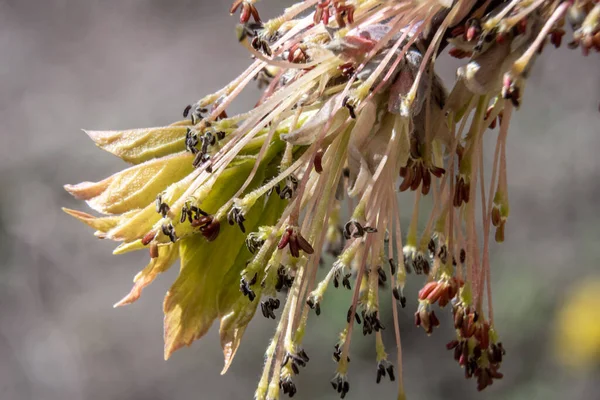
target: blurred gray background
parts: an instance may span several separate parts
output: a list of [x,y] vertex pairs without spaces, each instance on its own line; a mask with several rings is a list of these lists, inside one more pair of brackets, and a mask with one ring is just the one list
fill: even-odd
[[[156,280],[136,304],[115,310],[111,306],[130,290],[132,277],[146,264],[147,253],[112,256],[113,243],[96,240],[90,229],[59,211],[61,206],[88,210],[62,190],[62,184],[99,180],[121,169],[125,163],[97,149],[80,129],[114,129],[165,125],[180,118],[183,106],[221,87],[245,68],[250,59],[234,38],[236,18],[228,16],[229,1],[183,0],[76,1],[72,0],[0,1],[0,299],[0,400],[45,399],[251,399],[262,365],[262,355],[276,324],[261,318],[253,321],[229,374],[221,377],[222,357],[216,330],[164,362],[162,339],[162,299],[178,271],[176,267]],[[600,256],[600,112],[600,57],[548,46],[532,71],[524,103],[513,120],[508,147],[511,212],[504,246],[493,246],[493,285],[497,326],[508,353],[502,369],[506,377],[478,395],[473,381],[467,381],[443,345],[453,337],[451,329],[438,329],[430,338],[412,325],[418,279],[409,280],[409,307],[401,312],[406,388],[410,399],[599,399],[596,384],[599,368],[572,370],[555,361],[555,312],[562,304],[565,291],[581,280],[597,279]],[[299,399],[336,399],[329,383],[335,368],[330,356],[337,332],[342,328],[348,299],[341,294],[329,297],[320,319],[313,318],[305,347],[312,360],[298,377]],[[355,337],[348,399],[395,398],[396,385],[386,380],[375,385],[374,338]],[[261,14],[274,16],[287,2],[271,0],[259,3]],[[383,312],[389,353],[393,353],[392,323],[389,310]],[[452,59],[441,72],[446,79],[453,79]],[[237,107],[250,106],[256,93],[250,92]],[[442,325],[449,325],[449,312],[443,312]],[[600,318],[597,308],[589,318]]]

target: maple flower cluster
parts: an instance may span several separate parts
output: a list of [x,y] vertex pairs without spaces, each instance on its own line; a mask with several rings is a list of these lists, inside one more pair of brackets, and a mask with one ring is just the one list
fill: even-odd
[[[278,399],[282,393],[292,396],[298,391],[293,378],[310,361],[303,344],[310,314],[320,315],[323,298],[332,287],[352,291],[346,322],[332,346],[335,371],[331,384],[343,399],[349,391],[350,342],[357,331],[375,337],[377,382],[386,377],[399,383],[398,399],[404,399],[398,308],[408,305],[402,290],[409,274],[424,283],[417,300],[414,323],[429,334],[441,323],[435,313],[451,308],[456,336],[446,345],[480,391],[499,379],[504,350],[494,323],[491,293],[489,249],[492,241],[503,242],[510,210],[506,170],[506,144],[512,112],[520,105],[531,66],[548,41],[558,48],[568,28],[571,48],[580,47],[584,54],[600,50],[600,3],[596,0],[305,0],[287,9],[277,18],[262,22],[256,0],[236,0],[230,13],[239,13],[238,37],[255,62],[223,89],[185,107],[183,120],[164,127],[118,131],[86,131],[97,145],[133,165],[101,181],[65,186],[66,190],[104,216],[64,209],[71,215],[95,229],[97,237],[121,242],[114,254],[144,249],[150,253],[150,263],[135,276],[133,288],[116,306],[136,302],[144,288],[179,259],[182,268],[164,300],[164,326],[165,356],[203,336],[217,319],[227,371],[240,345],[246,328],[258,309],[265,318],[279,320],[265,355],[265,365],[255,393],[256,399]],[[397,348],[396,370],[383,345],[380,303],[391,300]],[[444,51],[464,61],[449,92],[435,73],[436,58]],[[227,106],[254,80],[263,91],[254,108],[245,113],[228,116]],[[409,226],[400,226],[404,211],[397,199],[398,192],[410,192],[414,200]],[[320,281],[317,274],[324,252],[336,257]],[[427,196],[433,205],[427,218],[420,220],[419,206]],[[483,135],[496,138],[494,154],[484,154]],[[491,179],[484,181],[484,159],[491,159]]]

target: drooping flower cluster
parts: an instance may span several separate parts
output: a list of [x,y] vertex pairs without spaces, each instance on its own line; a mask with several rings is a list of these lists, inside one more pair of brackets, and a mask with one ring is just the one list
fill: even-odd
[[[130,304],[139,298],[142,290],[179,258],[182,270],[164,300],[165,356],[203,336],[218,319],[226,371],[239,347],[246,327],[259,307],[264,317],[278,319],[276,332],[266,352],[266,364],[255,395],[258,400],[296,394],[294,377],[310,360],[302,345],[311,309],[319,316],[326,289],[342,287],[353,292],[346,319],[334,347],[335,375],[331,383],[342,399],[350,389],[348,378],[350,344],[358,323],[364,335],[375,335],[377,382],[386,376],[399,382],[399,398],[404,398],[397,306],[408,304],[402,292],[408,275],[414,271],[423,280],[414,321],[430,335],[439,322],[433,307],[452,308],[456,338],[447,344],[468,378],[475,376],[480,390],[503,376],[499,371],[504,349],[495,330],[490,288],[490,230],[495,227],[495,241],[503,242],[509,210],[506,169],[506,141],[512,110],[520,104],[531,65],[547,41],[559,47],[567,21],[574,31],[570,47],[600,50],[600,4],[593,0],[486,0],[305,0],[286,10],[280,17],[263,22],[253,0],[236,0],[230,12],[240,12],[239,41],[255,56],[255,63],[226,87],[184,108],[184,121],[156,128],[86,133],[101,147],[134,165],[100,182],[65,186],[69,192],[105,216],[97,217],[78,211],[64,210],[94,228],[98,237],[120,241],[115,254],[148,248],[151,262],[135,277],[132,291],[116,305]],[[380,303],[386,281],[391,286],[398,359],[396,373],[383,345]],[[435,59],[447,46],[451,55],[466,59],[449,94],[435,72]],[[226,107],[254,79],[264,91],[253,110],[229,117]],[[410,225],[403,236],[397,192],[413,192],[414,202]],[[483,135],[496,137],[490,182],[484,182]],[[337,258],[323,279],[317,282],[317,271],[324,251]],[[432,211],[426,221],[419,221],[419,205],[425,196],[432,197]],[[342,220],[346,206],[350,212],[348,220]]]

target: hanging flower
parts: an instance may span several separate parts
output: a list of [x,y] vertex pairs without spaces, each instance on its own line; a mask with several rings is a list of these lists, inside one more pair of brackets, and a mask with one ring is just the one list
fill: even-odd
[[[411,303],[402,293],[408,274],[414,271],[422,282],[414,321],[430,335],[439,323],[435,309],[451,308],[457,337],[447,344],[467,378],[475,377],[479,391],[503,377],[500,369],[504,351],[494,323],[490,286],[489,248],[492,225],[497,243],[505,239],[509,210],[506,165],[506,140],[512,112],[521,102],[531,65],[547,40],[559,47],[567,19],[575,30],[571,47],[581,46],[585,54],[600,47],[600,4],[591,0],[559,1],[449,1],[307,0],[287,9],[280,17],[262,22],[254,0],[236,0],[230,12],[240,12],[239,40],[256,59],[252,65],[223,89],[184,108],[184,121],[157,128],[87,133],[96,144],[133,165],[99,182],[65,186],[66,190],[104,216],[97,217],[78,211],[64,210],[96,230],[96,236],[121,242],[114,254],[149,248],[150,262],[135,278],[133,288],[116,306],[136,302],[144,288],[179,259],[182,268],[164,300],[165,356],[203,336],[218,319],[226,372],[240,346],[246,327],[259,308],[265,318],[278,320],[255,396],[258,400],[296,394],[294,378],[309,361],[303,342],[310,314],[320,315],[322,299],[332,287],[352,291],[346,322],[332,345],[336,367],[331,384],[343,399],[350,389],[349,354],[355,330],[375,337],[377,382],[386,377],[399,383],[399,399],[404,398],[398,308]],[[453,56],[466,59],[449,94],[434,71],[437,55],[448,45]],[[397,345],[396,371],[383,345],[381,316],[380,302],[392,301]],[[254,79],[264,90],[254,109],[231,117],[226,112],[230,102]],[[400,222],[404,211],[396,199],[398,191],[412,192],[414,203],[411,221],[404,238]],[[483,181],[483,135],[496,137],[490,182]],[[317,281],[317,270],[324,250],[337,257],[323,280]],[[422,233],[418,231],[420,201],[432,197],[433,206]],[[342,220],[341,206],[353,204],[347,221]],[[393,288],[388,300],[381,288],[388,284]]]

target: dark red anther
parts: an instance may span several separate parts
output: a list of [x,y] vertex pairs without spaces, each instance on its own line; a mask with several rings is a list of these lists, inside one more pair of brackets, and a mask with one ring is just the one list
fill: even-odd
[[420,326],[421,324],[421,320],[420,313],[418,310],[414,315],[414,320],[415,326]]
[[423,300],[427,299],[430,294],[438,287],[438,282],[434,281],[433,281],[426,283],[422,289],[418,292],[418,296],[419,300]]
[[482,325],[482,327],[479,340],[481,348],[486,349],[488,348],[489,344],[489,325],[487,322]]
[[455,361],[459,361],[459,360],[461,356],[463,347],[467,344],[461,341],[458,344],[454,349],[453,357]]
[[452,340],[446,344],[446,348],[449,350],[451,350],[457,347],[459,344],[458,340]]
[[242,5],[242,10],[240,14],[240,23],[243,24],[247,23],[250,19],[251,13],[251,8],[248,4],[244,2]]
[[451,296],[451,288],[447,288],[441,295],[438,301],[438,304],[440,308],[441,308],[445,307],[453,296]]
[[431,166],[429,169],[429,170],[432,174],[438,178],[441,178],[445,172],[445,169],[440,167],[435,166]]
[[260,17],[258,13],[258,11],[254,5],[250,5],[251,13],[253,18],[255,22],[260,23],[261,21]]
[[318,150],[316,154],[314,160],[314,167],[316,172],[320,174],[323,170],[322,161],[323,156],[323,152],[322,150]]
[[354,13],[355,9],[354,6],[352,6],[348,9],[347,13],[347,17],[348,21],[350,24],[354,23]]
[[336,11],[335,15],[336,21],[338,25],[339,28],[344,28],[346,25],[343,14],[341,12],[337,11]]
[[232,14],[235,13],[241,4],[242,4],[243,0],[236,0],[232,5],[229,11],[231,15]]
[[278,249],[280,250],[286,247],[288,244],[290,240],[290,237],[293,231],[293,229],[288,227],[282,236],[278,245]]
[[461,366],[463,366],[467,364],[469,353],[469,347],[467,343],[465,343],[465,344],[462,348],[462,353],[458,361]]
[[550,33],[550,40],[553,45],[557,48],[561,46],[562,40],[563,35],[564,37],[565,31],[562,29],[556,29]]
[[298,241],[296,235],[292,234],[289,238],[289,245],[290,253],[293,257],[298,258],[299,256],[299,246]]
[[156,232],[154,231],[149,231],[142,239],[142,244],[145,246],[149,244],[155,237],[156,236]]
[[472,53],[467,51],[462,50],[458,48],[453,48],[449,50],[449,55],[455,58],[460,59],[471,57]]
[[201,216],[198,218],[193,220],[191,224],[192,227],[202,227],[211,223],[213,218],[210,216]]
[[321,21],[322,21],[324,25],[329,25],[330,13],[328,6],[327,8],[323,9],[322,17]]
[[254,5],[245,0],[235,0],[230,9],[230,14],[235,13],[241,5],[240,22],[241,24],[245,24],[249,21],[251,16],[254,18],[255,22],[261,22],[257,9]]
[[217,237],[220,231],[220,224],[218,220],[216,219],[212,219],[212,221],[208,224],[200,228],[201,230],[202,235],[210,242],[210,241],[214,241]]

